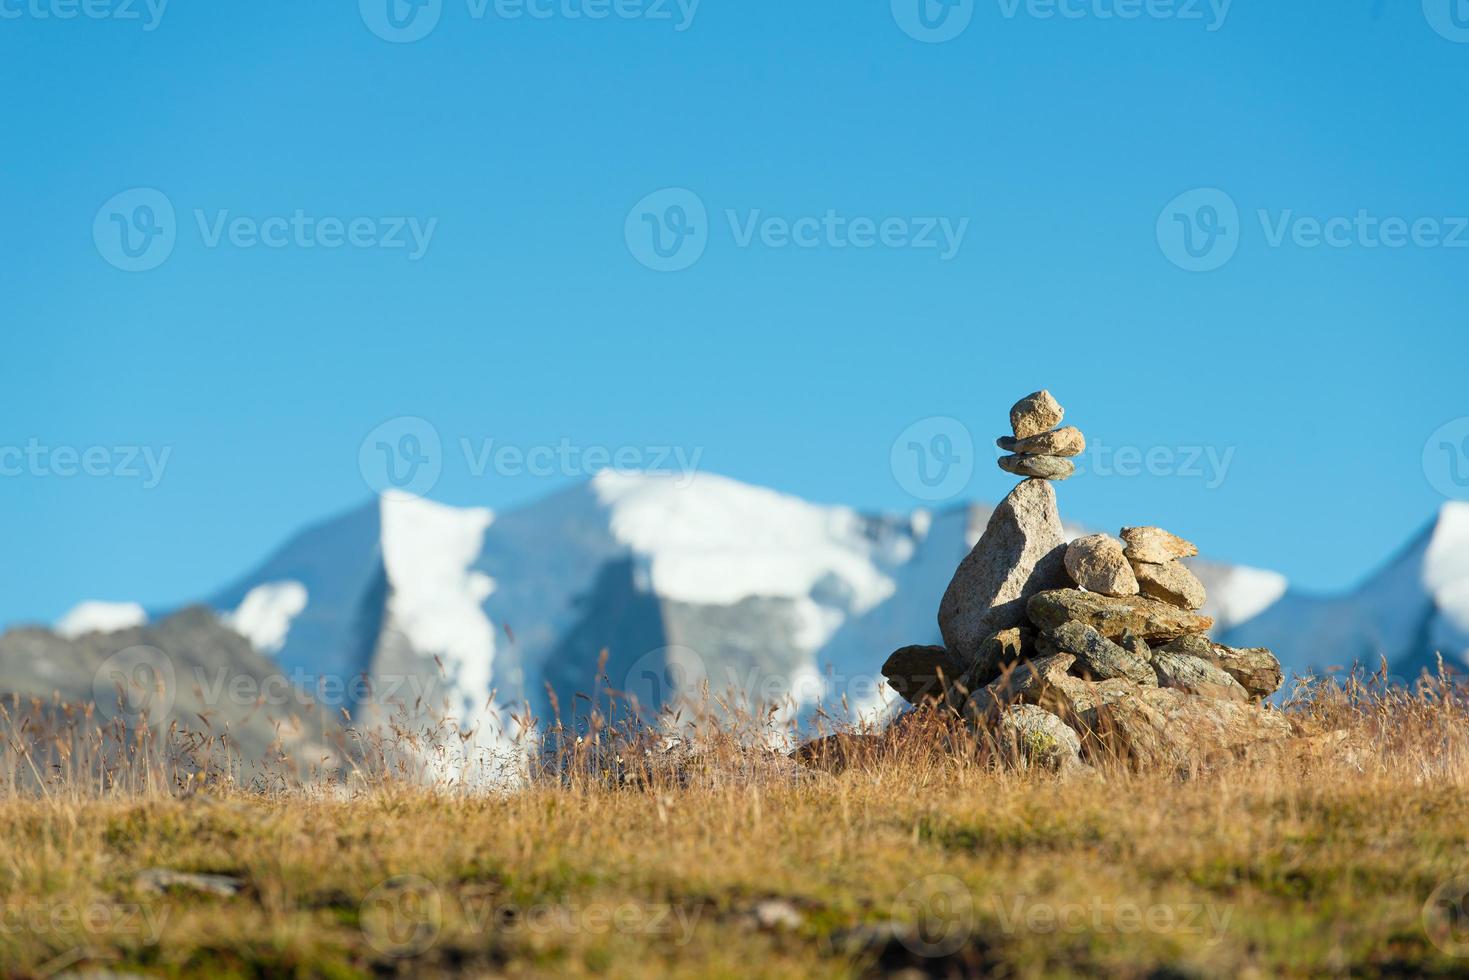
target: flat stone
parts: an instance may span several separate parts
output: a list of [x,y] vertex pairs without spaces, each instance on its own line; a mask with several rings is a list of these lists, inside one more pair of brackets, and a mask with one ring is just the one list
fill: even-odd
[[1081,744],[1078,735],[1057,716],[1035,705],[1021,704],[1009,707],[1001,715],[994,735],[1001,757],[1018,768],[1064,773],[1087,768],[1080,758]]
[[984,641],[1003,630],[1027,625],[1026,601],[1039,592],[1065,586],[1068,582],[1064,566],[1064,539],[1053,487],[1045,480],[1028,480],[1019,484],[992,513],[987,526],[971,553],[961,562],[940,604],[938,619],[945,646],[968,662],[976,663]]
[[1118,597],[1136,596],[1139,592],[1139,583],[1123,551],[1123,543],[1107,534],[1094,534],[1075,539],[1067,545],[1065,557],[1065,568],[1074,582],[1087,591]]
[[1026,477],[1060,481],[1067,479],[1075,473],[1075,466],[1070,460],[1056,456],[1032,455],[1011,455],[998,458],[997,463],[1001,469],[1012,474]]
[[1006,668],[1024,659],[1034,651],[1034,631],[1027,626],[1002,630],[984,641],[981,646],[978,658],[966,677],[967,681],[976,686],[989,684],[1001,675]]
[[1135,697],[1121,697],[1084,712],[1083,748],[1090,761],[1119,760],[1139,768],[1162,766],[1182,768],[1242,756],[1259,747],[1283,742],[1292,736],[1291,726],[1282,714],[1243,702],[1194,696],[1171,688],[1140,689]]
[[161,894],[173,890],[179,890],[224,897],[232,897],[240,891],[244,883],[241,879],[227,875],[184,872],[162,868],[154,868],[138,872],[134,879],[139,888],[148,892]]
[[1072,589],[1057,589],[1037,593],[1027,603],[1027,612],[1034,625],[1042,631],[1055,629],[1071,619],[1091,626],[1104,636],[1114,639],[1129,631],[1144,640],[1171,640],[1184,635],[1205,632],[1213,626],[1212,618],[1188,611],[1142,596],[1123,598],[1110,597]]
[[1008,452],[1024,455],[1040,455],[1064,457],[1074,457],[1084,452],[1086,445],[1084,436],[1080,430],[1072,425],[1023,439],[1006,436],[997,439],[998,447]]
[[1201,581],[1186,567],[1176,560],[1161,564],[1134,561],[1130,564],[1142,594],[1186,609],[1195,610],[1203,607],[1207,600],[1206,590]]
[[1146,526],[1123,528],[1120,535],[1126,544],[1127,558],[1141,562],[1163,564],[1176,559],[1197,556],[1199,551],[1195,545],[1158,527]]
[[1280,663],[1270,650],[1263,648],[1238,649],[1215,643],[1203,636],[1191,635],[1174,640],[1162,649],[1168,652],[1192,656],[1208,662],[1225,671],[1254,698],[1265,698],[1275,693],[1283,682],[1283,671]]
[[1049,688],[1069,680],[1067,672],[1075,662],[1075,657],[1067,654],[1057,654],[1019,663],[985,688],[974,693],[965,705],[964,712],[968,718],[986,728],[991,727],[1004,709],[1016,703],[1042,703]]
[[1038,435],[1059,425],[1064,416],[1064,410],[1048,391],[1042,390],[1026,396],[1020,400],[1011,408],[1010,417],[1013,433],[1016,439],[1024,439]]
[[891,686],[902,698],[917,705],[926,699],[943,699],[951,687],[961,681],[968,667],[968,662],[942,647],[913,645],[901,648],[890,655],[880,670]]
[[1145,641],[1130,631],[1125,631],[1117,642],[1122,647],[1145,661],[1151,661],[1153,653]]
[[1041,635],[1038,641],[1038,649],[1042,654],[1055,653],[1070,654],[1076,658],[1075,672],[1092,680],[1103,681],[1121,678],[1142,686],[1157,686],[1158,679],[1148,661],[1139,657],[1106,638],[1094,628],[1079,622],[1071,621]]
[[1240,701],[1250,701],[1248,693],[1231,675],[1209,662],[1194,656],[1170,652],[1165,649],[1155,653],[1151,664],[1160,686],[1170,688],[1205,697],[1222,698]]

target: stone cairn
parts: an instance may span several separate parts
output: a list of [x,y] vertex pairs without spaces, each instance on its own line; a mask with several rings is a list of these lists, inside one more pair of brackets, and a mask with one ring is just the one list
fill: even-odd
[[909,702],[938,701],[962,713],[1011,765],[1071,771],[1108,758],[1136,765],[1192,766],[1237,756],[1257,745],[1287,738],[1293,730],[1283,714],[1260,703],[1282,685],[1282,668],[1269,649],[1235,649],[1212,642],[1206,635],[1214,620],[1198,612],[1206,602],[1205,586],[1180,560],[1198,555],[1195,545],[1158,527],[1125,527],[1118,538],[1096,533],[1066,543],[1053,484],[1074,474],[1072,459],[1086,449],[1082,432],[1073,426],[1058,428],[1065,412],[1047,390],[1023,397],[1010,411],[1013,434],[999,439],[1001,469],[1026,478],[995,509],[982,536],[954,574],[937,614],[944,646],[909,646],[892,653],[881,670],[891,686]]

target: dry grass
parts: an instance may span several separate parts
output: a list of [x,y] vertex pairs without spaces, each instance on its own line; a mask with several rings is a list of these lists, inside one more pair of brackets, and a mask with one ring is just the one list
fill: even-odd
[[[23,730],[12,705],[0,775],[1,966],[7,975],[40,976],[87,968],[167,976],[557,975],[842,976],[905,968],[936,976],[1462,974],[1468,971],[1469,921],[1460,920],[1455,878],[1469,872],[1469,710],[1446,685],[1380,695],[1355,684],[1314,688],[1288,708],[1303,733],[1346,732],[1302,741],[1288,752],[1200,773],[1106,771],[1062,782],[1040,773],[1000,772],[941,716],[920,716],[885,737],[830,744],[824,771],[795,767],[751,747],[733,725],[706,726],[671,751],[633,725],[595,727],[598,737],[553,741],[518,791],[489,793],[415,786],[382,761],[307,787],[282,778],[249,785],[223,777],[220,747],[120,732],[88,741],[85,714]],[[228,875],[241,882],[234,896],[201,895],[184,885],[149,894],[136,876],[150,868]]]

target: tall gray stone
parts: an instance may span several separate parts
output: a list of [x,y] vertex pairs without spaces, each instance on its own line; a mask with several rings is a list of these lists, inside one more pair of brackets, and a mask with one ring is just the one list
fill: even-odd
[[1064,566],[1064,538],[1053,487],[1046,480],[1032,479],[1020,483],[993,512],[983,535],[958,568],[941,602],[938,621],[947,648],[973,662],[985,640],[1002,630],[1027,624],[1026,603],[1033,594],[1070,585]]

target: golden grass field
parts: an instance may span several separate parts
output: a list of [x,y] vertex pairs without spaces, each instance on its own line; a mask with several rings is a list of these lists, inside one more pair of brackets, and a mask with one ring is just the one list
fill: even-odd
[[[1469,975],[1469,711],[1446,686],[1381,697],[1331,685],[1288,707],[1306,737],[1284,752],[1197,772],[1133,772],[1114,766],[1075,778],[1001,771],[982,753],[953,745],[954,728],[939,716],[828,754],[818,767],[798,767],[740,748],[723,732],[695,736],[693,757],[617,781],[584,745],[513,792],[472,793],[359,773],[334,787],[244,785],[131,759],[125,771],[73,744],[45,753],[8,714],[0,844],[0,963],[6,976],[111,975],[259,977],[464,976],[855,976],[908,971],[910,976],[1178,976]],[[187,879],[150,890],[139,874],[153,869],[228,876],[231,886],[214,895]],[[623,769],[639,770],[631,746],[622,746]]]

